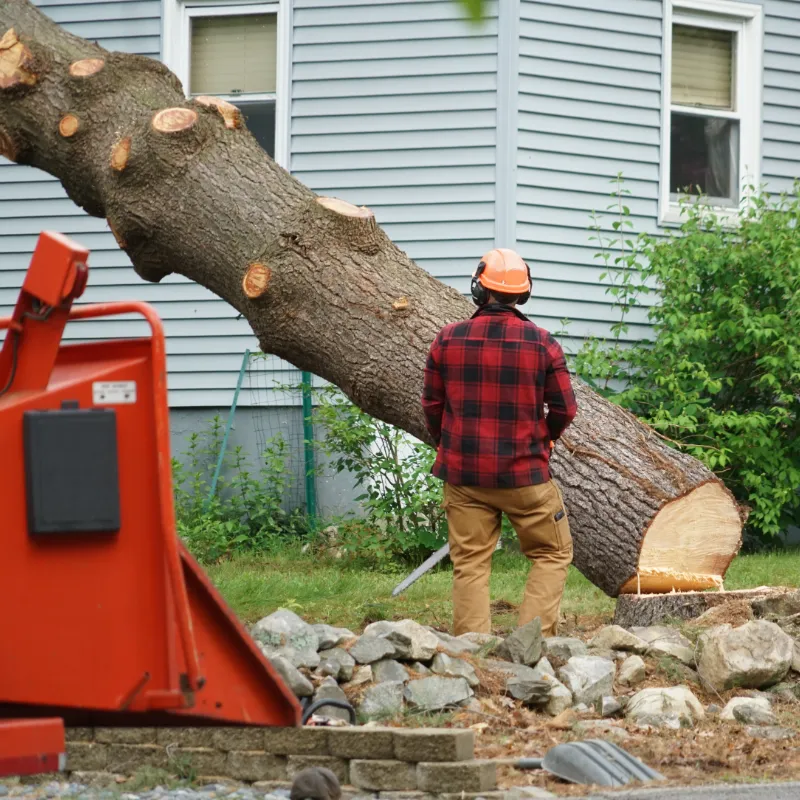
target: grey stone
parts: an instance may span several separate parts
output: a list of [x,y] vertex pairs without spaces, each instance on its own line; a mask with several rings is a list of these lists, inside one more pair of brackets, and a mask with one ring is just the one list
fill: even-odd
[[439,639],[435,635],[418,623],[409,619],[405,619],[398,622],[390,621],[381,621],[373,623],[365,629],[364,634],[385,639],[394,644],[396,656],[404,659],[416,661],[428,661],[433,658],[439,646]]
[[493,672],[498,672],[509,678],[513,677],[523,679],[538,680],[540,676],[533,668],[522,664],[516,664],[511,662],[491,659],[487,659],[482,663],[486,668]]
[[574,729],[579,733],[587,735],[608,737],[621,741],[630,738],[630,734],[616,723],[606,719],[601,720],[582,720],[577,722]]
[[587,655],[587,645],[579,639],[567,637],[550,637],[543,640],[543,652],[547,655],[566,661],[573,656],[580,656]]
[[617,625],[612,625],[601,628],[589,643],[589,648],[605,648],[613,650],[628,651],[640,654],[645,653],[648,649],[648,643],[636,635]]
[[355,667],[352,678],[345,686],[345,688],[352,688],[369,683],[373,682],[373,673],[370,665],[360,665]]
[[467,680],[468,684],[473,688],[477,687],[480,683],[475,670],[473,666],[468,662],[458,658],[454,658],[445,653],[437,653],[432,662],[431,669],[433,673],[447,677],[462,677]]
[[612,696],[604,696],[597,702],[598,713],[605,718],[619,715],[623,711],[623,706],[617,698]]
[[602,658],[609,661],[614,662],[616,661],[616,651],[608,648],[587,648],[587,655],[596,658]]
[[753,738],[772,740],[781,740],[794,738],[796,735],[796,731],[778,726],[749,726],[745,728],[745,732]]
[[791,667],[791,670],[795,672],[800,672],[800,644],[795,639],[793,642],[793,655]]
[[651,645],[657,642],[671,642],[682,645],[686,647],[691,647],[692,643],[675,628],[665,625],[653,625],[641,627],[636,626],[629,628],[630,632]]
[[770,700],[764,697],[737,697],[731,699],[726,705],[721,714],[721,720],[735,720],[743,724],[754,725],[775,725],[778,721],[772,710]]
[[752,601],[750,605],[756,617],[766,617],[770,616],[785,617],[800,613],[800,591],[795,591],[757,599]]
[[410,682],[405,688],[404,697],[409,704],[421,710],[434,711],[454,706],[469,700],[473,693],[467,682],[464,678],[450,678],[435,676]]
[[275,656],[269,659],[271,663],[286,684],[297,697],[312,697],[314,688],[310,681],[286,659],[279,656]]
[[573,697],[571,691],[560,682],[553,679],[550,689],[550,695],[545,709],[547,713],[554,717],[571,707],[573,703]]
[[388,639],[370,635],[364,635],[349,649],[349,653],[358,664],[369,664],[380,660],[386,658],[394,657],[397,652],[393,644]]
[[423,676],[423,677],[432,675],[433,674],[430,668],[420,662],[415,662],[411,664],[411,669],[419,675]]
[[794,641],[774,623],[762,620],[754,620],[734,629],[728,624],[717,627],[703,637],[699,668],[702,679],[718,691],[738,686],[753,688],[761,688],[780,682],[786,675],[792,663],[794,651]]
[[674,712],[666,712],[662,713],[647,713],[639,715],[635,721],[636,726],[641,729],[648,730],[652,728],[665,728],[675,730],[681,729],[682,723],[680,716]]
[[692,646],[687,647],[675,642],[658,640],[650,645],[650,653],[654,655],[660,654],[674,657],[686,665],[691,666],[695,664],[695,652]]
[[712,716],[716,716],[720,715],[723,709],[718,705],[713,703],[708,705],[705,711],[707,715]]
[[297,669],[303,668],[314,669],[320,665],[321,660],[319,655],[316,650],[307,648],[300,650],[290,647],[285,647],[273,649],[262,646],[262,651],[267,658],[280,657],[284,659]]
[[578,703],[574,705],[573,710],[578,714],[586,714],[591,713],[591,709],[589,707],[586,703]]
[[406,669],[397,661],[390,659],[385,659],[380,661],[374,662],[371,666],[375,683],[396,682],[407,682],[409,679],[409,675]]
[[403,706],[403,694],[404,684],[400,682],[377,684],[368,688],[364,694],[358,708],[361,715],[370,719],[390,717],[399,713]]
[[575,704],[585,703],[589,705],[601,697],[612,693],[614,677],[616,669],[614,663],[605,659],[591,656],[572,656],[564,667],[559,670],[558,676],[561,681],[572,693]]
[[495,652],[500,657],[515,663],[533,666],[542,656],[542,643],[541,620],[537,617],[532,621],[514,630],[498,647]]
[[319,639],[313,628],[295,613],[287,609],[281,608],[258,621],[253,627],[251,633],[258,642],[271,648],[291,647],[297,650],[312,650],[316,652],[319,648]]
[[320,650],[329,650],[337,647],[352,639],[356,638],[355,634],[347,629],[334,627],[326,624],[317,623],[311,626],[318,638]]
[[550,696],[550,683],[540,680],[531,680],[512,678],[507,682],[507,690],[512,697],[523,702],[525,705],[534,706],[542,706],[547,704]]
[[438,638],[444,650],[449,654],[456,655],[465,653],[474,654],[480,651],[481,647],[479,644],[457,637],[452,636],[447,633],[438,631],[429,627],[425,627]]
[[345,650],[339,647],[320,651],[320,670],[325,674],[331,675],[339,681],[344,682],[350,681],[353,677],[355,666],[355,659]]
[[639,655],[631,655],[620,665],[617,677],[618,682],[622,685],[629,686],[634,686],[646,679],[646,668],[644,660]]
[[469,632],[456,637],[461,640],[478,645],[481,653],[487,655],[493,652],[502,642],[502,638],[491,634],[473,632]]
[[[314,702],[321,700],[335,700],[344,702],[348,702],[346,695],[332,678],[330,683],[324,683],[320,685],[314,695]],[[344,709],[331,706],[325,706],[314,712],[318,716],[349,721],[350,717],[349,713]]]
[[538,679],[541,679],[545,676],[551,676],[554,680],[557,676],[556,673],[549,660],[545,657],[542,657],[533,669]]
[[[630,698],[626,706],[625,713],[626,718],[636,723],[650,725],[657,727],[674,727],[673,720],[678,719],[678,727],[684,725],[691,727],[697,721],[704,719],[705,713],[702,705],[687,686],[677,686],[669,688],[657,688],[643,689]],[[661,724],[655,720],[662,717]]]

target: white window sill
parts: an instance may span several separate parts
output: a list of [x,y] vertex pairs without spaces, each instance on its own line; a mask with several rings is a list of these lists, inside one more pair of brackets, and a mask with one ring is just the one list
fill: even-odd
[[[670,203],[668,207],[659,214],[659,225],[663,227],[668,227],[672,228],[679,227],[687,218],[687,214],[682,213],[680,204]],[[731,227],[735,227],[738,222],[739,216],[739,208],[725,207],[710,207],[710,209],[724,225]]]

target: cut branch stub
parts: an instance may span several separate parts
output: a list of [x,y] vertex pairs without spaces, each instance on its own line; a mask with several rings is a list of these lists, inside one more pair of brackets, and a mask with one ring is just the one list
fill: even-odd
[[32,71],[32,53],[18,38],[14,28],[10,28],[0,40],[0,89],[7,89],[20,85],[32,86],[36,83],[37,77]]
[[243,290],[248,299],[253,300],[260,298],[265,294],[268,288],[271,275],[271,271],[269,267],[261,263],[256,262],[250,265],[243,279],[242,284]]
[[316,204],[324,210],[325,216],[336,232],[338,239],[348,241],[352,247],[365,254],[373,255],[379,252],[385,238],[378,226],[373,213],[369,208],[357,206],[338,198],[330,197],[317,197]]
[[112,149],[110,164],[111,168],[121,173],[126,167],[130,153],[131,147],[131,137],[128,136],[123,138],[116,143]]
[[176,107],[161,110],[155,114],[152,121],[152,125],[155,130],[161,133],[177,133],[191,129],[199,118],[196,112],[186,108]]
[[84,78],[93,76],[102,70],[105,64],[104,59],[98,58],[88,58],[79,60],[72,63],[69,68],[69,72],[72,77],[79,78]]
[[243,120],[241,112],[239,108],[229,102],[213,96],[202,95],[194,98],[195,102],[203,106],[215,109],[222,118],[227,129],[237,129],[241,127]]
[[80,126],[79,120],[75,115],[67,114],[59,121],[59,132],[62,137],[68,138],[73,136],[78,130]]

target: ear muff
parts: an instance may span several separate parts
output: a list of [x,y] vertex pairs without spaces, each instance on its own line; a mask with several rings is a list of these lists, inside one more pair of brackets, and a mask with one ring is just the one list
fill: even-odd
[[523,294],[519,295],[518,305],[524,305],[530,298],[532,290],[532,278],[530,268],[527,262],[525,262],[528,278],[529,287],[527,291]]
[[489,294],[486,288],[480,283],[479,279],[486,266],[485,262],[481,261],[478,266],[474,275],[471,281],[471,293],[474,304],[478,306],[485,305],[489,299]]

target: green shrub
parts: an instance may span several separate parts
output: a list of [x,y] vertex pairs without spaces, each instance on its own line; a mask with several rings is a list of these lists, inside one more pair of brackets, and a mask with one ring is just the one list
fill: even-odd
[[178,532],[197,559],[204,563],[215,563],[234,554],[268,551],[289,537],[309,535],[307,518],[300,510],[288,511],[281,505],[284,493],[294,479],[286,467],[286,441],[279,435],[268,441],[258,469],[254,471],[240,446],[227,454],[213,497],[209,497],[213,472],[219,457],[224,431],[219,416],[213,419],[209,432],[190,434],[184,465],[178,459],[173,459],[173,478]]
[[[620,316],[608,341],[589,340],[575,358],[576,371],[596,389],[652,425],[676,446],[698,458],[723,479],[739,501],[751,508],[747,532],[763,537],[779,534],[800,520],[800,235],[800,201],[796,195],[773,198],[763,192],[752,191],[750,203],[740,211],[735,224],[726,223],[703,203],[683,203],[684,220],[675,236],[625,238],[625,230],[631,227],[621,188],[617,188],[615,238],[599,237],[602,258],[609,268],[605,276]],[[630,313],[652,291],[658,301],[646,313],[653,330],[650,340],[633,344],[625,341]]]

